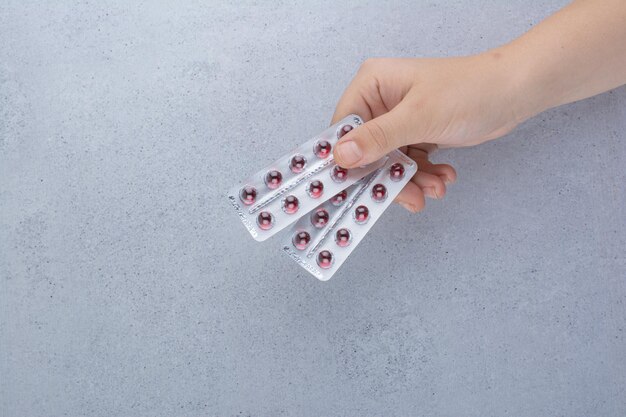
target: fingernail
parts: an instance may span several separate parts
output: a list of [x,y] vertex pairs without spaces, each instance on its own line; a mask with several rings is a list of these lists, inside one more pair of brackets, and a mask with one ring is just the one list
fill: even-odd
[[425,187],[422,189],[425,195],[429,197],[434,199],[438,199],[439,198],[434,188],[435,187]]
[[361,159],[363,155],[361,150],[357,144],[354,141],[350,140],[349,141],[345,141],[338,144],[336,149],[340,162],[349,165],[354,165]]
[[444,181],[444,182],[447,186],[447,184],[452,184],[454,181],[449,177],[445,176]]
[[403,202],[399,202],[400,205],[407,210],[413,213],[416,211],[414,206],[411,205],[407,203]]

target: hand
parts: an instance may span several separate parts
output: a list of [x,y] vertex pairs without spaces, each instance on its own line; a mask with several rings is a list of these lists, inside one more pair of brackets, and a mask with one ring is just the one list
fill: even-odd
[[373,59],[364,63],[340,99],[333,118],[333,123],[351,113],[358,114],[368,122],[344,136],[335,148],[334,157],[338,164],[347,168],[363,165],[376,160],[396,148],[401,148],[418,163],[419,170],[395,200],[415,213],[424,207],[424,196],[441,199],[446,191],[446,184],[456,181],[456,172],[452,166],[444,164],[431,164],[429,154],[439,146],[468,146],[478,144],[504,135],[524,119],[513,99],[515,83],[500,57],[499,52],[495,51],[481,55],[461,58],[427,59]]

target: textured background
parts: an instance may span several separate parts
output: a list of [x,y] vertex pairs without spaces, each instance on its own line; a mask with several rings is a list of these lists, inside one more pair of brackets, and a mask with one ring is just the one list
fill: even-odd
[[360,63],[369,56],[440,56],[473,53],[513,38],[564,4],[565,0],[353,2],[338,6],[331,2],[244,2],[238,5],[213,2],[37,2],[3,0],[0,4],[0,416],[88,415],[215,416],[535,415],[606,416],[626,415],[626,89],[548,112],[528,122],[505,139],[476,148],[441,152],[437,158],[456,165],[460,177],[444,201],[430,202],[425,212],[412,216],[393,206],[331,282],[320,283],[280,252],[280,237],[258,245],[248,235],[223,197],[229,186],[325,127],[340,94]]

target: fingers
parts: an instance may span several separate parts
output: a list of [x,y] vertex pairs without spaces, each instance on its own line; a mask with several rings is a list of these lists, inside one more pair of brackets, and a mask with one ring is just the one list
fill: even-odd
[[410,116],[407,107],[401,104],[390,111],[375,118],[348,133],[338,142],[334,152],[334,158],[339,165],[346,168],[350,168],[367,164],[379,159],[391,151],[407,144]]
[[416,184],[412,182],[408,182],[407,184],[398,195],[395,200],[397,202],[406,209],[412,213],[416,213],[422,210],[425,206],[425,200],[424,195],[421,189]]
[[446,192],[446,186],[443,180],[439,176],[426,172],[418,171],[411,180],[411,182],[415,183],[423,192],[425,196],[435,199],[439,199],[444,197]]
[[[425,205],[425,197],[436,199],[440,199],[444,197],[447,191],[446,183],[453,182],[456,178],[456,172],[450,165],[444,164],[437,164],[423,163],[419,170],[396,198],[395,201],[402,205],[406,209],[414,213],[422,210]],[[455,179],[452,181],[447,181],[451,177]]]

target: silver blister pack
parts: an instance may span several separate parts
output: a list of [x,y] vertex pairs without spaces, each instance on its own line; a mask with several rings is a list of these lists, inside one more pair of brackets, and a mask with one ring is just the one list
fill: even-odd
[[302,217],[290,230],[283,245],[283,250],[300,265],[320,280],[325,281],[331,278],[402,189],[417,171],[417,164],[401,152],[396,150],[389,154],[383,165],[311,211],[308,215]]
[[243,223],[256,241],[263,241],[289,225],[322,203],[382,166],[387,158],[382,159],[363,167],[348,169],[341,168],[334,163],[332,151],[339,138],[364,122],[358,115],[350,115],[303,144],[230,190],[228,197]]

